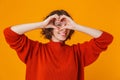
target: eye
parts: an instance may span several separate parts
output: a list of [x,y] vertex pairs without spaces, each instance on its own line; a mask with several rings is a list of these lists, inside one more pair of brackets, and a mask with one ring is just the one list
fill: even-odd
[[62,25],[60,21],[55,21],[54,24],[56,26],[61,26]]
[[61,23],[60,22],[56,22],[55,25],[56,26],[61,26]]

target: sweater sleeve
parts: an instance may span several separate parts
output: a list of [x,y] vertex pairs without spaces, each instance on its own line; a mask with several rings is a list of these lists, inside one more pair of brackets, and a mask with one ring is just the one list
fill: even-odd
[[84,66],[86,66],[94,62],[98,57],[101,52],[106,50],[108,46],[112,41],[113,40],[113,36],[110,34],[106,32],[103,32],[101,36],[98,38],[94,38],[87,42],[81,43],[83,44],[78,44],[77,46],[78,54],[82,56],[81,59],[82,57],[83,61],[82,59]]
[[34,50],[35,45],[39,43],[37,41],[33,41],[29,39],[28,40],[28,36],[27,38],[24,34],[20,35],[11,30],[10,27],[6,28],[4,31],[4,35],[7,42],[10,46],[12,48],[16,51],[20,59],[25,63],[27,62],[29,56],[32,55],[32,54]]

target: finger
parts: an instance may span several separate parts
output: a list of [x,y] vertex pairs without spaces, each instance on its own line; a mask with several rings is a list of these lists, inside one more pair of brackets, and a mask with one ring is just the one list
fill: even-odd
[[59,28],[55,26],[51,26],[51,28],[56,29],[57,29]]
[[68,21],[71,22],[73,21],[71,18],[65,15],[62,15],[61,18],[62,19],[67,21],[68,23]]
[[47,24],[48,23],[51,21],[53,21],[57,19],[58,18],[60,17],[56,14],[55,14],[51,16],[50,16],[45,20]]
[[49,16],[48,19],[58,18],[59,16],[56,14]]
[[62,21],[62,22],[66,20],[66,16],[65,15],[61,15],[63,16],[60,16],[60,21]]
[[68,27],[67,26],[63,26],[59,28],[59,30],[68,29]]
[[55,15],[51,16],[51,21],[48,23],[55,25],[56,21],[59,21],[59,17],[56,13]]
[[58,20],[59,18],[60,17],[56,14],[51,16],[50,15],[50,20],[53,19]]
[[59,16],[56,14],[55,13],[54,18],[57,20],[59,20]]
[[60,17],[61,21],[65,27],[67,25],[71,22],[67,19],[67,16],[63,15],[61,16]]
[[53,25],[49,25],[45,28],[50,28],[57,29],[59,28]]

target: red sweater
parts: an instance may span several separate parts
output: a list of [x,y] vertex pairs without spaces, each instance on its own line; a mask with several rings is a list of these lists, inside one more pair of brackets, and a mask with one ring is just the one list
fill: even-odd
[[31,40],[23,34],[24,35],[19,35],[11,30],[12,29],[8,28],[4,30],[5,37],[8,44],[14,49],[15,49],[19,57],[26,65],[26,80],[84,80],[84,67],[90,64],[96,60],[101,52],[102,51],[106,50],[108,45],[112,42],[113,36],[105,32],[98,38],[94,38],[89,41],[86,42],[81,44],[80,43],[69,46],[63,43],[57,42],[50,42],[45,44],[39,43],[41,42]]

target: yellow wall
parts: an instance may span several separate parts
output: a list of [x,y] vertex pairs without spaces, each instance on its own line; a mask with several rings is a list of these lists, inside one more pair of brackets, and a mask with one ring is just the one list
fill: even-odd
[[[0,80],[25,80],[25,66],[19,59],[16,54],[14,50],[11,49],[5,41],[3,34],[3,30],[7,27],[13,25],[24,23],[35,22],[42,21],[43,18],[51,11],[57,9],[64,9],[68,11],[76,22],[83,25],[87,26],[92,27],[106,31],[110,33],[114,36],[114,40],[112,44],[109,47],[107,51],[103,52],[96,62],[85,68],[85,80],[120,80],[120,32],[120,1],[118,0],[0,0]],[[87,35],[77,32],[76,32],[73,37],[71,41],[68,41],[69,44],[80,42],[81,42],[91,39],[89,38],[92,38]],[[28,37],[32,39],[41,41],[42,42],[47,41],[43,39],[39,33],[39,30],[35,30],[27,33]]]

